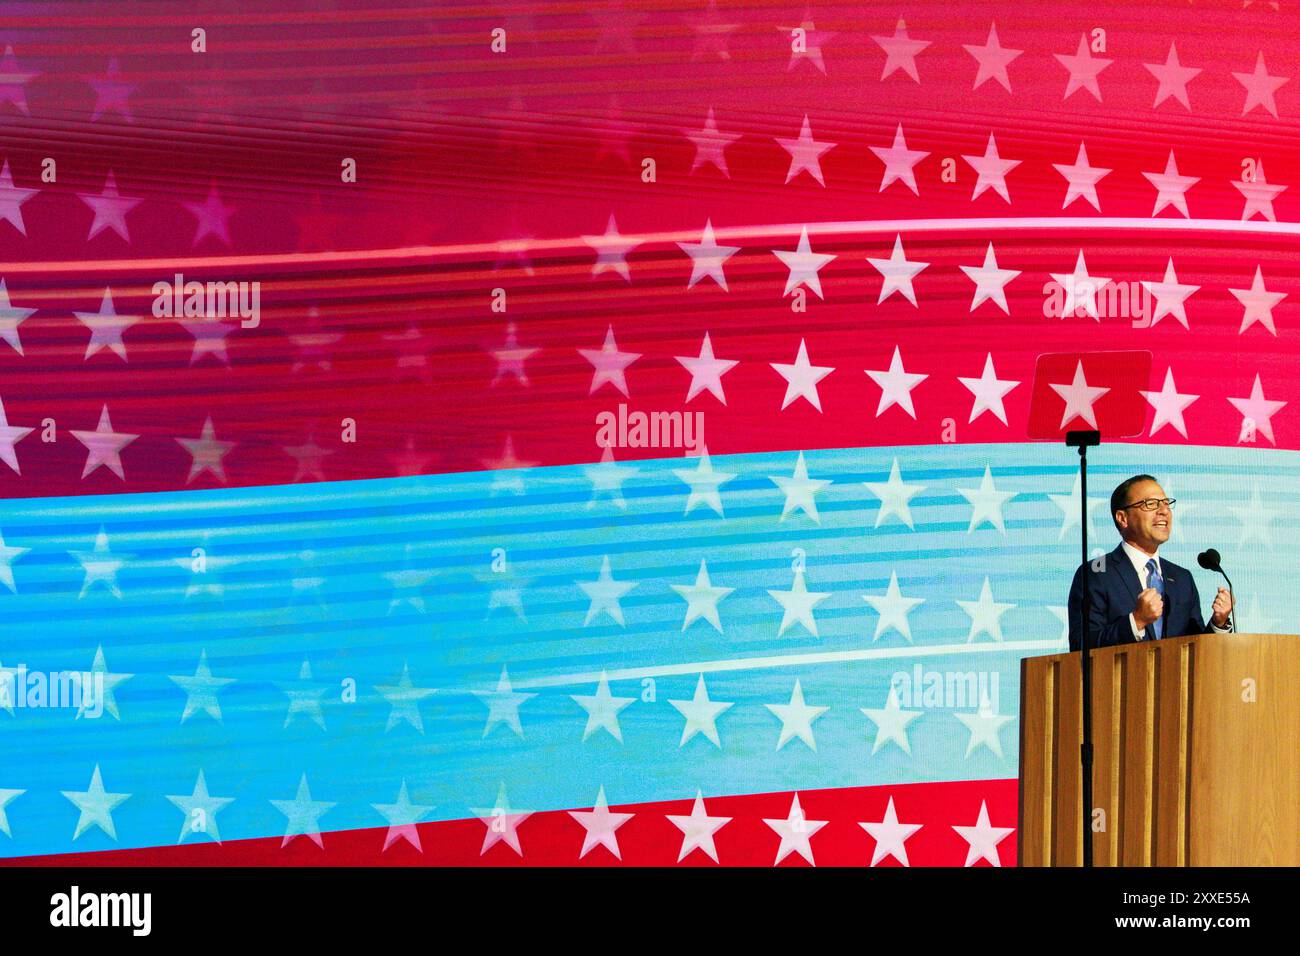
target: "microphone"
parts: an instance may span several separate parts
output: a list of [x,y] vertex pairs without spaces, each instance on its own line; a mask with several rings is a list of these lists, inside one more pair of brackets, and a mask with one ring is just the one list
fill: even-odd
[[[1202,568],[1222,574],[1227,582],[1230,596],[1234,596],[1231,581],[1221,567],[1221,556],[1216,549],[1210,548],[1200,553],[1197,558],[1198,563]],[[1237,631],[1235,624],[1235,597],[1233,603],[1233,608],[1229,613],[1229,622],[1233,632]]]

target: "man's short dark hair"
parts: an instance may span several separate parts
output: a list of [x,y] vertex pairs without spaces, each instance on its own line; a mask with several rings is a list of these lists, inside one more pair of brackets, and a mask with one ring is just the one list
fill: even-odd
[[1119,525],[1115,516],[1117,512],[1123,509],[1125,505],[1130,503],[1128,499],[1132,486],[1143,481],[1157,481],[1153,476],[1146,474],[1139,474],[1126,479],[1117,486],[1112,493],[1110,503],[1112,518],[1118,530]]

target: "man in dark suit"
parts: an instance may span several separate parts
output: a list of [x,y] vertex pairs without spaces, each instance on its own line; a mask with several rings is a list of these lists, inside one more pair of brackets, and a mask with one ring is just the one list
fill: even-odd
[[1115,488],[1110,501],[1112,518],[1123,541],[1111,553],[1080,567],[1074,575],[1068,602],[1070,650],[1077,651],[1081,646],[1083,589],[1086,570],[1090,597],[1090,646],[1098,647],[1193,634],[1230,632],[1229,617],[1233,602],[1229,590],[1220,586],[1211,608],[1209,629],[1205,626],[1199,605],[1200,595],[1189,571],[1157,556],[1158,549],[1171,535],[1174,503],[1151,475],[1134,475]]

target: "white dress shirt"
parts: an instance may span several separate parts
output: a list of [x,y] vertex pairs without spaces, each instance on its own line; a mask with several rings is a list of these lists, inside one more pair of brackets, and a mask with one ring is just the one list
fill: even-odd
[[[1154,559],[1156,563],[1156,569],[1160,574],[1160,578],[1164,577],[1162,564],[1158,555],[1149,555],[1127,541],[1122,541],[1122,547],[1132,564],[1137,575],[1140,585],[1140,590],[1144,590],[1150,586],[1147,565],[1148,561]],[[1146,628],[1138,628],[1134,615],[1130,613],[1129,618],[1134,638],[1139,641],[1144,640],[1146,636]],[[1211,620],[1208,625],[1214,633],[1228,633],[1230,628],[1217,626]]]

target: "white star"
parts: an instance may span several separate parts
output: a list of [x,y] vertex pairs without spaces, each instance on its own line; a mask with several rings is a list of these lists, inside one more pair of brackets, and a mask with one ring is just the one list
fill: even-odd
[[1015,496],[1015,492],[1000,492],[995,488],[991,474],[991,467],[987,465],[978,489],[960,488],[956,489],[972,506],[972,514],[968,529],[968,534],[974,531],[984,521],[988,522],[1003,535],[1006,531],[1003,518],[1002,509],[1004,503]]
[[985,576],[978,601],[955,601],[972,620],[966,643],[971,643],[981,633],[988,634],[995,642],[1003,642],[1000,619],[1008,611],[1015,608],[1016,604],[995,602],[992,596],[989,578]]
[[716,241],[711,219],[706,221],[700,243],[676,243],[692,260],[692,273],[687,285],[690,289],[703,278],[710,277],[725,291],[729,292],[724,271],[724,263],[742,247],[720,246]]
[[638,698],[632,697],[616,697],[612,696],[606,672],[602,671],[595,695],[570,695],[587,713],[588,717],[583,736],[584,742],[596,731],[604,729],[620,743],[624,743],[617,715]]
[[1150,322],[1151,326],[1156,325],[1163,316],[1170,315],[1177,319],[1184,328],[1189,328],[1185,307],[1185,300],[1201,288],[1201,286],[1179,283],[1171,257],[1168,261],[1163,279],[1158,282],[1143,281],[1142,284],[1149,294],[1155,296],[1156,300],[1154,312]]
[[216,440],[213,421],[210,414],[205,420],[200,436],[196,439],[180,438],[175,439],[192,457],[191,467],[186,480],[187,485],[205,471],[210,472],[215,478],[224,483],[226,479],[223,462],[224,456],[238,443]]
[[868,257],[868,261],[880,272],[883,280],[877,303],[882,303],[892,294],[897,292],[917,307],[917,302],[912,283],[913,278],[928,266],[928,262],[910,261],[906,259],[901,241],[901,234],[897,236],[889,259],[880,259]]
[[1262,501],[1259,482],[1255,482],[1250,499],[1246,506],[1229,506],[1228,510],[1241,522],[1241,533],[1239,541],[1239,548],[1244,548],[1250,541],[1258,541],[1266,551],[1272,551],[1274,546],[1270,525],[1278,512],[1265,508]]
[[93,210],[94,214],[87,241],[93,240],[95,236],[106,229],[111,229],[129,244],[130,239],[125,217],[134,207],[144,200],[140,198],[121,196],[118,192],[113,171],[109,169],[102,194],[97,195],[78,193],[79,198]]
[[511,322],[506,325],[506,340],[500,348],[489,350],[497,363],[497,369],[490,385],[494,387],[508,375],[513,376],[523,387],[528,387],[530,383],[526,373],[525,364],[527,360],[542,349],[521,347],[518,341],[516,324]]
[[1288,82],[1290,78],[1277,75],[1270,75],[1267,71],[1262,51],[1257,54],[1257,61],[1253,73],[1233,72],[1233,75],[1246,90],[1246,97],[1241,116],[1244,116],[1256,107],[1262,107],[1275,118],[1279,117],[1274,96],[1277,89]]
[[995,713],[990,701],[982,700],[976,713],[953,713],[954,717],[969,729],[970,736],[964,757],[969,758],[975,749],[980,746],[985,746],[1001,760],[1004,756],[999,735],[1002,727],[1016,719],[1012,716],[1005,716]]
[[498,842],[503,842],[512,849],[522,858],[523,854],[517,831],[519,827],[533,812],[512,809],[509,803],[504,783],[501,782],[497,799],[493,808],[471,808],[472,812],[486,825],[484,841],[480,850],[480,857]]
[[1271,444],[1276,444],[1271,423],[1272,417],[1289,403],[1285,401],[1266,399],[1262,389],[1261,379],[1258,372],[1254,379],[1251,393],[1248,398],[1237,398],[1231,397],[1227,399],[1243,417],[1242,427],[1239,434],[1238,443],[1244,440],[1248,434],[1256,430],[1263,434]]
[[134,556],[127,554],[113,554],[110,550],[105,528],[101,526],[96,537],[93,551],[69,551],[82,565],[85,576],[78,598],[83,598],[94,584],[101,583],[116,597],[120,599],[122,595],[117,583],[117,573],[128,559]]
[[713,586],[709,577],[706,562],[701,560],[695,583],[691,585],[670,585],[687,603],[686,615],[681,630],[685,631],[693,621],[702,618],[712,625],[717,632],[722,633],[723,629],[719,618],[718,603],[734,591],[734,588]]
[[591,811],[568,811],[569,815],[584,827],[585,831],[583,846],[579,858],[583,858],[593,848],[598,845],[604,845],[616,858],[621,859],[615,831],[635,815],[630,813],[613,813],[609,809],[603,784],[600,788],[595,806]]
[[725,149],[740,138],[740,134],[722,133],[717,126],[713,108],[709,107],[704,129],[697,131],[686,131],[685,135],[693,142],[696,148],[696,153],[689,172],[693,174],[701,165],[710,164],[716,167],[726,178],[730,178],[729,172],[725,157]]
[[891,570],[891,577],[885,596],[864,595],[864,600],[870,604],[879,616],[873,636],[873,643],[891,628],[898,631],[910,644],[912,640],[908,615],[911,610],[923,603],[925,599],[904,597],[900,591],[896,572]]
[[1252,176],[1231,180],[1232,185],[1240,192],[1245,200],[1242,213],[1241,220],[1245,221],[1258,214],[1268,221],[1276,221],[1272,202],[1289,187],[1284,185],[1270,184],[1266,179],[1262,160],[1256,165]]
[[[1081,485],[1080,476],[1076,473],[1071,493],[1067,495],[1055,495],[1049,494],[1049,498],[1063,513],[1063,523],[1057,540],[1063,539],[1067,531],[1079,524],[1081,509]],[[1087,502],[1088,514],[1088,532],[1090,538],[1095,536],[1092,513],[1099,505],[1106,503],[1106,499],[1089,497]]]
[[782,860],[792,852],[796,852],[809,863],[816,866],[809,840],[829,821],[807,819],[801,806],[798,793],[796,791],[787,819],[772,819],[764,818],[764,823],[780,836],[780,842],[773,866],[780,864]]
[[692,700],[671,700],[667,701],[687,719],[678,748],[683,746],[697,734],[702,734],[716,746],[721,749],[721,745],[716,724],[717,717],[733,706],[735,702],[722,702],[710,700],[702,673],[698,680]]
[[[12,305],[4,279],[0,279],[0,339],[6,342],[20,355],[24,355],[19,334],[18,326],[38,310],[21,308]],[[0,176],[0,190],[4,190],[3,176]],[[5,168],[7,172],[7,162]]]
[[796,679],[789,704],[765,704],[764,706],[782,721],[782,726],[778,742],[775,749],[779,751],[787,742],[796,737],[803,741],[812,751],[816,752],[816,744],[811,725],[819,717],[831,708],[827,706],[812,706],[805,703],[800,681]]
[[898,461],[895,456],[892,463],[888,481],[883,483],[865,482],[866,487],[881,501],[874,527],[879,527],[890,514],[896,516],[912,530],[914,527],[909,505],[910,499],[925,488],[921,485],[909,485],[902,482]]
[[287,818],[287,824],[281,847],[285,847],[298,836],[306,836],[319,847],[323,849],[323,842],[319,827],[319,818],[336,806],[336,802],[316,801],[312,799],[305,772],[301,777],[295,798],[291,800],[270,800],[273,806]]
[[979,267],[969,266],[960,266],[961,270],[977,285],[970,309],[972,313],[982,302],[991,300],[1001,308],[1005,314],[1010,314],[1005,295],[1005,285],[1022,273],[1017,270],[1001,269],[997,262],[993,245],[989,243],[983,265]]
[[127,362],[127,353],[122,337],[124,331],[141,320],[141,316],[120,315],[116,312],[109,289],[105,289],[104,295],[98,312],[73,312],[77,319],[90,331],[91,335],[83,359],[88,359],[106,347],[123,360]]
[[0,789],[0,831],[6,835],[12,837],[10,826],[5,808],[13,800],[27,792],[26,790],[10,789]]
[[1189,437],[1183,415],[1184,410],[1201,396],[1188,393],[1181,394],[1177,392],[1171,366],[1167,371],[1161,391],[1157,392],[1142,389],[1140,393],[1155,410],[1154,420],[1148,435],[1153,436],[1165,425],[1171,425],[1185,438]]
[[861,712],[877,726],[872,752],[873,755],[888,743],[893,742],[907,754],[911,757],[910,744],[907,734],[907,728],[910,723],[923,715],[923,711],[901,709],[895,687],[891,683],[885,707],[880,709],[860,708]]
[[190,834],[206,834],[214,842],[220,845],[221,839],[216,818],[219,811],[236,799],[210,796],[203,772],[200,768],[192,794],[188,795],[167,795],[166,799],[173,803],[182,813],[184,817],[178,839],[177,844],[183,843]]
[[783,614],[777,637],[783,636],[788,627],[795,622],[799,623],[814,637],[819,637],[813,610],[819,603],[830,596],[830,592],[809,592],[806,587],[804,569],[795,569],[791,590],[787,591],[767,589],[767,593],[783,607]]
[[835,255],[812,253],[806,226],[803,226],[796,251],[773,250],[773,254],[777,256],[789,270],[783,295],[787,296],[800,285],[805,285],[821,299],[824,299],[819,276],[819,270],[835,258]]
[[713,836],[722,827],[733,819],[729,817],[712,817],[707,814],[701,792],[697,789],[697,794],[689,816],[666,814],[667,819],[683,833],[683,839],[678,858],[678,863],[696,849],[701,850],[716,862],[720,862]]
[[187,696],[186,704],[180,720],[182,724],[195,713],[201,710],[219,722],[223,720],[217,695],[226,686],[235,682],[234,678],[214,678],[206,658],[206,650],[202,649],[197,667],[193,676],[169,675],[169,679],[183,689]]
[[1084,375],[1081,360],[1078,360],[1072,383],[1067,385],[1054,383],[1049,383],[1051,388],[1065,401],[1065,407],[1059,427],[1064,428],[1066,424],[1077,418],[1081,418],[1094,429],[1098,427],[1093,406],[1096,401],[1110,391],[1110,387],[1089,386]]
[[721,380],[722,376],[739,364],[737,360],[723,360],[715,357],[709,334],[706,331],[698,356],[675,356],[676,360],[691,374],[691,380],[686,401],[688,403],[701,392],[707,390],[725,406],[726,400]]
[[0,460],[7,464],[17,475],[21,473],[14,445],[31,433],[34,429],[30,427],[11,426],[8,422],[2,401],[0,401]]
[[524,735],[520,719],[519,708],[522,703],[537,695],[533,693],[516,692],[512,689],[507,668],[503,666],[496,688],[492,691],[471,691],[485,703],[489,710],[482,737],[486,738],[497,723],[503,723],[522,739]]
[[298,680],[289,682],[278,682],[280,688],[290,700],[283,727],[288,728],[296,716],[302,715],[308,718],[322,730],[326,729],[324,714],[321,705],[321,698],[328,689],[326,685],[315,683],[312,679],[312,673],[309,660],[304,660],[299,670]]
[[118,840],[111,814],[114,809],[133,795],[129,793],[117,793],[107,792],[102,781],[99,765],[95,764],[91,780],[87,791],[61,791],[62,795],[76,806],[79,811],[79,816],[72,840],[78,839],[91,825],[97,827],[113,840]]
[[601,461],[597,464],[581,466],[586,479],[592,484],[592,495],[586,506],[588,510],[594,507],[600,499],[608,498],[614,506],[625,511],[627,506],[622,493],[622,486],[624,482],[636,476],[640,471],[638,467],[620,465],[615,461],[611,447],[607,446],[603,449]]
[[1021,164],[1020,160],[1003,159],[999,154],[994,136],[990,134],[983,156],[963,155],[963,159],[977,172],[977,180],[971,198],[972,202],[988,189],[992,189],[1008,203],[1011,202],[1005,178],[1008,173]]
[[619,275],[627,281],[631,281],[629,267],[626,261],[627,254],[642,243],[638,240],[627,239],[619,234],[614,215],[610,214],[604,235],[582,235],[583,242],[596,251],[596,260],[592,268],[592,275],[597,276],[610,270]]
[[137,438],[139,434],[118,433],[113,430],[106,403],[102,408],[100,419],[95,431],[70,430],[72,435],[87,448],[87,458],[82,475],[83,479],[102,465],[107,467],[121,479],[125,480],[124,471],[120,456],[123,449]]
[[423,736],[424,730],[423,720],[419,710],[419,702],[435,693],[436,689],[416,687],[412,681],[408,665],[405,661],[402,672],[396,685],[377,685],[375,689],[383,696],[391,707],[385,728],[386,733],[402,722],[407,723]]
[[896,346],[888,370],[865,370],[867,375],[882,389],[876,412],[877,418],[890,407],[896,404],[911,417],[915,420],[916,416],[911,394],[912,389],[929,377],[927,373],[908,373],[903,366],[900,349]]
[[1063,98],[1068,99],[1073,93],[1082,88],[1093,94],[1098,102],[1102,102],[1102,97],[1097,79],[1100,73],[1114,61],[1108,58],[1091,56],[1087,34],[1082,34],[1075,55],[1054,54],[1055,58],[1069,71],[1070,75]]
[[15,186],[7,158],[0,165],[0,221],[9,222],[21,235],[26,236],[26,229],[21,210],[23,204],[38,193],[38,189],[28,189]]
[[885,166],[878,192],[883,192],[886,187],[897,180],[907,186],[915,195],[919,195],[914,168],[929,152],[908,149],[900,123],[896,129],[894,140],[890,147],[869,147]]
[[820,525],[820,518],[816,507],[815,494],[832,483],[831,480],[809,478],[802,450],[798,455],[792,476],[788,478],[783,476],[768,476],[770,480],[779,487],[785,496],[781,519],[782,521],[794,511],[800,510]]
[[1190,187],[1200,181],[1200,177],[1183,176],[1179,174],[1173,151],[1171,150],[1163,173],[1142,172],[1142,174],[1158,191],[1152,216],[1156,216],[1167,206],[1172,206],[1185,217],[1190,218],[1186,198],[1186,194]]
[[585,627],[601,612],[605,613],[621,626],[626,626],[620,603],[621,598],[637,586],[635,582],[617,581],[612,576],[609,556],[603,556],[598,578],[593,581],[576,581],[577,585],[587,594],[590,604],[584,622]]
[[788,383],[781,409],[785,410],[796,398],[803,398],[819,411],[822,411],[817,385],[821,380],[834,371],[834,367],[812,366],[810,362],[805,341],[802,337],[794,364],[769,363]]
[[982,801],[977,823],[972,826],[953,826],[954,830],[970,845],[964,866],[968,867],[983,858],[993,865],[1000,867],[1000,861],[997,849],[998,844],[1016,828],[1010,827],[991,827],[986,801]]
[[881,76],[882,81],[898,70],[902,70],[919,84],[920,81],[914,58],[933,42],[910,38],[904,19],[900,18],[896,24],[895,33],[891,36],[881,36],[873,35],[872,39],[885,51],[887,58]]
[[617,347],[612,326],[610,324],[602,347],[598,349],[577,349],[593,365],[594,371],[589,394],[593,394],[604,384],[609,383],[626,397],[629,393],[625,375],[626,368],[641,357],[641,353],[622,352]]
[[1006,67],[1024,51],[1000,46],[995,24],[991,24],[986,44],[982,47],[968,44],[962,45],[978,62],[978,72],[972,89],[977,89],[989,79],[996,79],[1008,93],[1012,92]]
[[382,851],[386,851],[391,845],[399,840],[404,839],[418,852],[423,853],[417,825],[435,807],[412,804],[409,797],[406,780],[402,779],[395,803],[386,805],[380,804],[371,804],[372,808],[381,814],[389,824]]
[[1257,322],[1276,337],[1277,333],[1273,317],[1273,308],[1287,297],[1287,293],[1270,291],[1265,288],[1261,267],[1257,265],[1257,269],[1250,289],[1246,290],[1229,288],[1231,293],[1244,308],[1239,334],[1244,332]]
[[1113,170],[1108,168],[1092,167],[1089,163],[1085,145],[1081,142],[1076,160],[1073,165],[1051,164],[1069,183],[1062,209],[1066,208],[1076,199],[1083,198],[1099,212],[1100,208],[1096,188],[1096,184]]
[[825,186],[825,182],[820,165],[820,157],[838,144],[827,141],[817,141],[812,138],[809,117],[805,114],[801,130],[797,139],[776,137],[777,141],[790,155],[790,164],[785,181],[787,185],[799,172],[806,170],[820,185]]
[[696,469],[674,469],[673,474],[690,487],[684,514],[689,514],[698,505],[705,505],[711,509],[719,516],[724,516],[720,493],[721,486],[735,478],[736,474],[714,471],[709,455],[705,447]]
[[17,593],[16,585],[12,569],[12,563],[23,555],[27,553],[32,549],[6,545],[2,533],[0,533],[0,581],[13,593]]
[[1004,425],[1008,423],[1003,398],[1021,382],[1014,380],[1001,380],[997,378],[992,356],[988,352],[981,378],[958,377],[958,381],[972,393],[974,399],[968,423],[973,422],[986,411],[995,415]]
[[904,866],[910,866],[904,844],[909,837],[922,828],[922,824],[901,824],[897,817],[893,799],[891,795],[882,821],[876,822],[860,822],[859,824],[876,842],[870,865],[874,867],[882,860],[889,856],[893,857]]
[[1184,67],[1179,61],[1175,45],[1172,40],[1165,64],[1143,63],[1144,67],[1156,77],[1159,83],[1152,109],[1158,108],[1164,100],[1172,97],[1182,104],[1186,109],[1191,110],[1186,87],[1188,82],[1202,72],[1201,68]]

